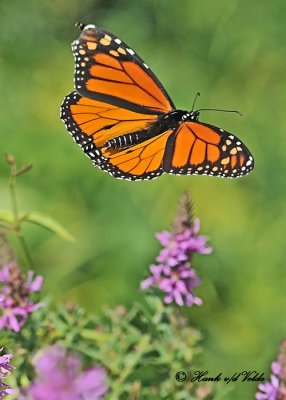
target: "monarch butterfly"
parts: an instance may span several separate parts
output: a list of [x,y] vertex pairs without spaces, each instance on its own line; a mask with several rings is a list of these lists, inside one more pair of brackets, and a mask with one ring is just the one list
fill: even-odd
[[248,174],[254,168],[254,160],[249,150],[238,138],[224,130],[209,124],[198,121],[200,111],[184,111],[176,109],[171,99],[162,85],[148,66],[135,52],[116,36],[94,25],[78,24],[81,30],[80,38],[72,43],[72,48],[75,59],[75,90],[66,96],[61,107],[61,118],[74,139],[96,166],[119,179],[135,180],[152,179],[165,173],[179,175],[194,175],[199,174],[233,178]]

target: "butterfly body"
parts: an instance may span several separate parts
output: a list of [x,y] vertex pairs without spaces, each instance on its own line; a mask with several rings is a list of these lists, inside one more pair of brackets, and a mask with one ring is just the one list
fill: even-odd
[[163,116],[159,116],[157,121],[151,125],[148,129],[116,137],[106,142],[103,147],[111,148],[116,149],[125,148],[136,145],[145,141],[146,140],[161,134],[170,129],[177,129],[180,123],[188,121],[194,121],[198,120],[199,112],[190,112],[179,110],[175,110]]
[[82,33],[72,46],[75,58],[75,91],[66,96],[61,109],[61,117],[75,140],[98,168],[110,173],[114,178],[133,180],[152,179],[165,173],[180,175],[195,175],[200,174],[234,178],[247,174],[253,169],[254,163],[252,155],[243,143],[233,135],[217,127],[199,121],[199,111],[189,111],[177,110],[174,104],[164,88],[150,69],[136,53],[117,37],[106,31],[93,25],[82,26]]

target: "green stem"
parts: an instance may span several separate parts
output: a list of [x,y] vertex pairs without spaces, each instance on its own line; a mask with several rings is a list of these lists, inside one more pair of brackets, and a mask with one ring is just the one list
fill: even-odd
[[16,169],[14,165],[12,166],[11,167],[11,171],[9,183],[10,198],[11,198],[12,211],[14,215],[15,222],[18,222],[18,208],[16,195],[15,188],[15,177]]
[[22,249],[25,256],[26,262],[30,268],[33,268],[33,261],[29,250],[25,239],[21,232],[20,231],[20,235],[18,236],[20,244],[21,244]]
[[16,172],[17,174],[16,165],[14,164],[10,167],[11,173],[10,171],[9,189],[11,201],[12,211],[13,212],[14,220],[15,225],[14,230],[18,238],[23,252],[25,257],[26,262],[28,266],[29,267],[33,268],[33,261],[31,256],[26,242],[21,229],[21,219],[19,218],[19,214],[18,205],[15,187],[16,181]]
[[4,265],[9,262],[13,259],[13,253],[11,248],[7,240],[5,233],[0,231],[0,264]]

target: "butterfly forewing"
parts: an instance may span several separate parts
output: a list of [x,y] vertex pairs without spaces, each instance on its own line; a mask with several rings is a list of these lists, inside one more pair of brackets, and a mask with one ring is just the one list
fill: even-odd
[[137,113],[120,107],[90,99],[86,97],[82,97],[76,92],[71,92],[65,99],[62,105],[61,116],[70,132],[74,136],[79,133],[83,133],[93,140],[96,147],[101,147],[109,140],[121,135],[138,131],[142,131],[157,121],[157,116],[152,114],[147,114]]
[[173,103],[163,87],[150,69],[137,54],[118,38],[111,33],[104,30],[93,25],[87,25],[83,30],[78,40],[74,41],[72,47],[75,59],[75,87],[78,93],[82,96],[108,103],[137,112],[142,113],[159,114],[168,112],[174,108]]

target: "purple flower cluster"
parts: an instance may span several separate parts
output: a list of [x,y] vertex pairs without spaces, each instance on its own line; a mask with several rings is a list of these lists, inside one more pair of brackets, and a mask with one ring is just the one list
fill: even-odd
[[261,392],[256,393],[256,399],[259,400],[278,400],[279,388],[279,379],[276,375],[272,374],[270,378],[270,381],[259,385],[258,387]]
[[258,400],[286,400],[286,340],[284,340],[281,345],[280,352],[277,360],[271,364],[271,369],[272,373],[268,382],[258,385],[259,392],[257,392],[255,398]]
[[[9,375],[11,370],[14,368],[10,363],[12,357],[11,353],[6,355],[0,355],[0,399],[5,398],[3,397],[10,394],[14,391],[7,384],[2,381],[2,379]],[[2,349],[0,349],[1,353]]]
[[0,281],[2,285],[0,289],[0,329],[6,328],[14,331],[19,332],[25,323],[29,315],[42,306],[43,306],[43,303],[33,303],[30,299],[30,295],[32,292],[36,292],[40,290],[42,286],[43,278],[40,276],[35,277],[32,271],[29,272],[27,281],[26,282],[23,275],[15,261],[13,261],[3,266],[2,270],[0,270]]
[[67,354],[65,349],[59,346],[55,345],[45,350],[35,363],[35,368],[37,376],[35,379],[22,395],[21,400],[86,400],[102,400],[108,389],[105,370],[101,367],[95,367],[82,371],[80,358],[74,354]]
[[187,198],[183,198],[179,212],[174,224],[174,231],[170,232],[164,231],[156,234],[157,240],[164,246],[156,260],[158,264],[152,265],[149,267],[151,275],[141,283],[141,289],[145,290],[151,286],[154,286],[165,292],[164,303],[169,304],[175,301],[179,306],[192,306],[193,304],[202,305],[202,300],[193,293],[193,289],[200,284],[200,280],[195,271],[191,266],[191,258],[195,253],[204,254],[212,253],[212,249],[206,245],[207,240],[205,236],[199,235],[200,221],[197,219],[191,224],[190,204]]

